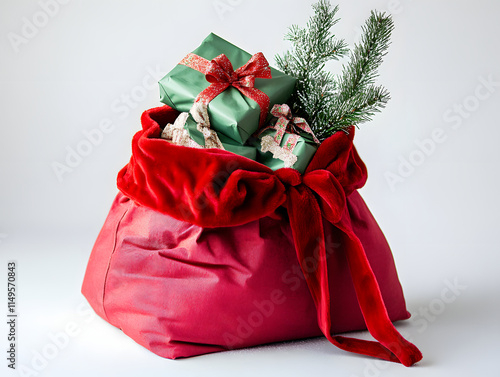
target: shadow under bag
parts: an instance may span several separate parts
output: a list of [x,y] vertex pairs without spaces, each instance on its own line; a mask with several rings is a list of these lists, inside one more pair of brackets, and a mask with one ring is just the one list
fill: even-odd
[[[274,171],[259,163],[220,149],[200,149],[178,146],[160,138],[163,127],[176,119],[178,112],[167,106],[145,111],[142,117],[143,129],[133,137],[131,161],[118,174],[118,194],[92,251],[83,283],[82,292],[98,315],[156,354],[170,359],[288,340],[324,335],[333,344],[344,350],[411,365],[422,358],[420,351],[400,335],[391,322],[409,318],[390,248],[382,232],[357,191],[366,182],[366,168],[352,144],[354,128],[347,134],[339,131],[323,142],[303,175],[293,169],[285,168]],[[377,342],[336,335],[343,332],[368,329]]]

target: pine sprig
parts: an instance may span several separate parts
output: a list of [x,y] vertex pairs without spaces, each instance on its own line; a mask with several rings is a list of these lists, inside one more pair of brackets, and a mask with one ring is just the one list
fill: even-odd
[[360,43],[356,44],[351,52],[348,64],[344,65],[340,77],[324,70],[325,63],[331,60],[337,60],[348,53],[347,44],[342,40],[337,40],[330,30],[339,20],[335,18],[339,6],[332,8],[328,0],[321,0],[313,5],[314,13],[304,29],[294,25],[284,38],[292,43],[292,49],[282,56],[276,56],[277,64],[284,72],[297,78],[297,85],[289,103],[295,115],[305,118],[319,139],[323,140],[338,131],[346,131],[350,127],[370,120],[374,114],[384,108],[391,96],[384,87],[374,85],[380,65],[390,43],[390,38],[394,25],[390,15],[373,11],[363,27],[363,33]]
[[[296,25],[292,25],[284,38],[292,43],[292,49],[281,56],[277,55],[275,59],[279,68],[285,73],[297,78],[297,86],[289,101],[289,103],[297,116],[305,116],[309,114],[306,109],[316,109],[319,104],[314,105],[311,101],[318,102],[317,98],[305,96],[306,93],[318,92],[317,88],[328,92],[335,89],[330,86],[333,82],[329,74],[325,74],[323,70],[326,62],[339,59],[347,53],[347,45],[344,40],[337,40],[330,30],[340,20],[335,17],[338,10],[338,5],[334,9],[328,1],[322,0],[312,6],[315,12],[304,29]],[[312,91],[312,86],[317,89]]]
[[375,80],[378,76],[378,69],[389,47],[391,33],[394,27],[391,17],[384,14],[373,11],[363,27],[363,34],[360,43],[355,45],[348,64],[343,67],[342,74],[337,83],[337,94],[326,110],[331,119],[322,131],[327,134],[339,129],[345,129],[352,125],[356,125],[370,120],[374,113],[383,109],[390,98],[388,91],[383,86],[374,86]]

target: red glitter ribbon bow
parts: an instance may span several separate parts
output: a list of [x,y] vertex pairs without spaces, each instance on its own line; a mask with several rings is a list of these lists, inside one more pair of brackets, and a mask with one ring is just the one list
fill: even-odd
[[207,81],[212,84],[201,92],[194,101],[207,104],[230,86],[234,87],[247,97],[255,101],[259,106],[261,110],[260,115],[259,125],[263,124],[266,118],[270,103],[270,99],[266,94],[255,87],[255,78],[261,78],[268,79],[272,78],[271,72],[268,62],[262,53],[259,52],[251,57],[247,63],[234,71],[231,63],[227,56],[222,54],[210,61],[191,52],[179,63],[205,74]]

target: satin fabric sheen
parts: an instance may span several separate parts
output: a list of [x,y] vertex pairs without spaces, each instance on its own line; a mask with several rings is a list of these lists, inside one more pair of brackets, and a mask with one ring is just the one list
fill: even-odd
[[[313,337],[323,335],[318,326],[315,306],[301,272],[294,248],[290,226],[285,214],[267,217],[236,227],[204,228],[184,222],[137,204],[119,192],[91,254],[82,290],[96,313],[146,348],[163,357],[178,358],[281,341]],[[382,233],[359,194],[354,193],[347,200],[353,216],[353,227],[363,243],[383,295],[391,320],[395,321],[409,318],[403,295],[390,250]],[[339,235],[333,226],[329,226],[326,237],[330,250],[328,264],[330,280],[332,323],[334,333],[367,329],[356,298],[345,256],[334,251],[341,247]]]

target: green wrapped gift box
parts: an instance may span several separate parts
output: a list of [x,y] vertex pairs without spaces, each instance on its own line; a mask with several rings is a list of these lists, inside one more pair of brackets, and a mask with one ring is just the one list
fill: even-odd
[[[215,97],[208,105],[208,111],[212,128],[218,133],[226,136],[240,144],[244,144],[247,140],[259,127],[259,121],[261,110],[258,103],[244,95],[233,86],[229,86],[225,91]],[[189,112],[196,97],[210,85],[204,74],[183,64],[179,64],[159,81],[161,98],[162,102],[182,112]],[[240,67],[246,64],[252,56],[248,53],[212,33],[202,43],[193,53],[207,60],[211,60],[224,53],[230,61],[235,71]],[[272,79],[255,78],[255,88],[265,93],[270,99],[269,111],[274,104],[285,103],[290,96],[295,86],[296,79],[271,67]]]
[[[317,150],[318,146],[309,134],[305,133],[301,133],[294,148],[292,153],[297,157],[297,160],[291,167],[299,171],[301,174],[304,173],[309,163]],[[272,128],[262,131],[258,138],[253,138],[250,140],[250,144],[257,148],[257,161],[269,167],[273,170],[277,170],[281,168],[285,167],[285,161],[273,157],[273,153],[269,151],[263,153],[261,142],[262,138],[267,136],[274,137],[277,131]],[[289,133],[285,133],[281,141],[280,146],[282,147],[286,145],[288,141],[293,135]]]

